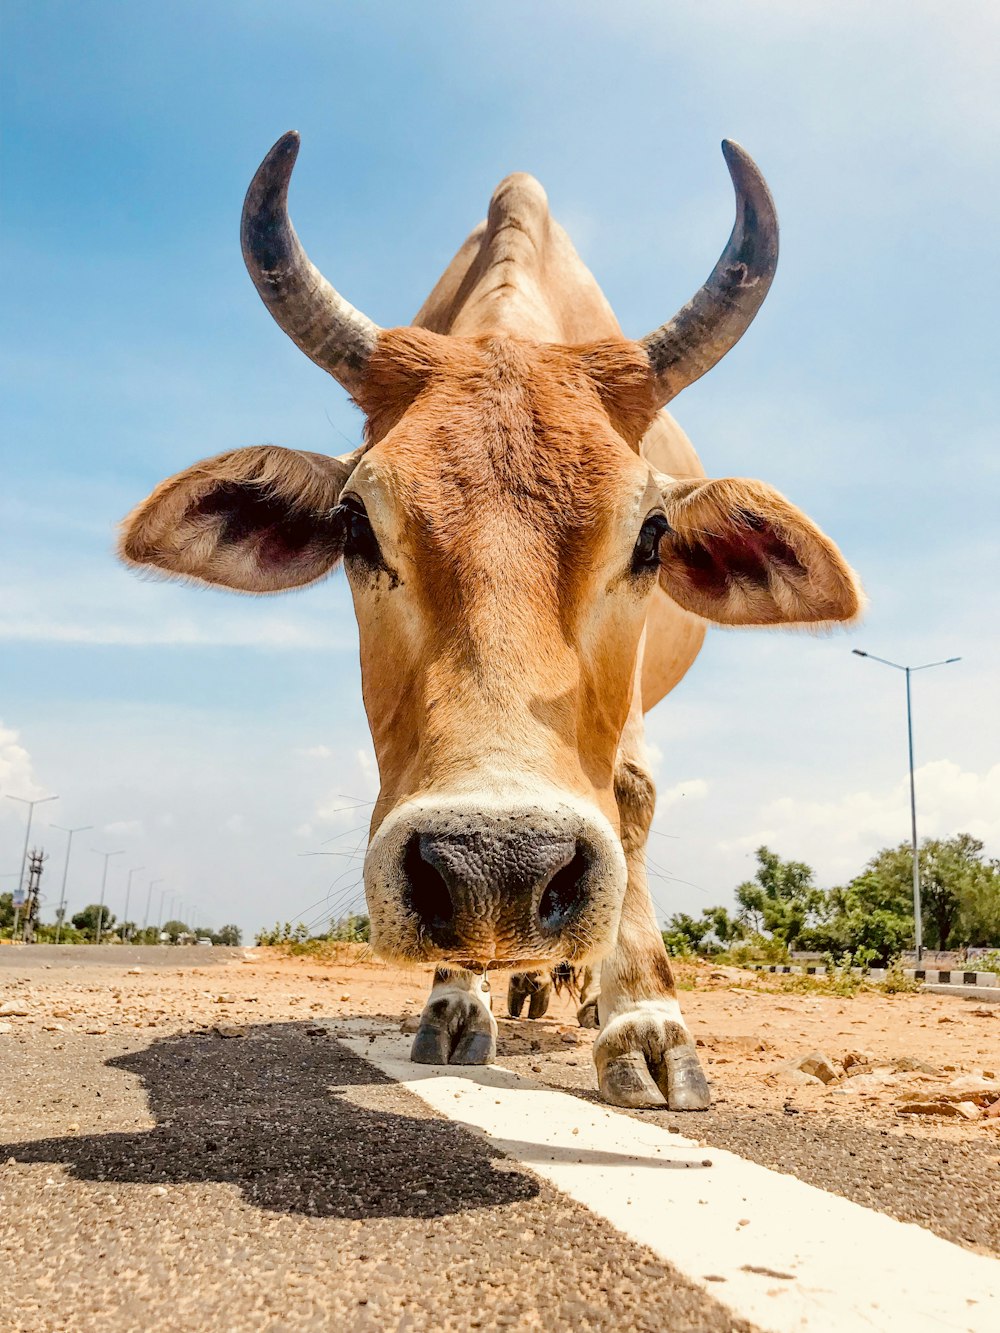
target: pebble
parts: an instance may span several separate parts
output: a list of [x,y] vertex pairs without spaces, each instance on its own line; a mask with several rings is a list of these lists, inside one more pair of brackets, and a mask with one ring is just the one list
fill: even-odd
[[805,1073],[813,1076],[826,1085],[836,1081],[841,1075],[828,1057],[822,1051],[814,1051],[797,1061],[795,1067]]
[[23,1017],[28,1016],[30,1012],[23,1002],[11,1000],[0,1005],[0,1018],[19,1017]]

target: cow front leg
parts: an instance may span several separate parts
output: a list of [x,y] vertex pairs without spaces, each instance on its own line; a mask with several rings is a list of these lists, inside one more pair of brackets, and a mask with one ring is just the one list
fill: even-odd
[[600,997],[601,977],[601,967],[597,966],[583,969],[583,973],[577,1015],[579,1026],[586,1028],[596,1028],[600,1027],[598,1003]]
[[508,987],[507,1004],[508,1013],[511,1018],[520,1018],[525,1002],[528,1001],[528,1018],[534,1020],[542,1018],[548,1010],[552,992],[552,982],[548,973],[515,973],[511,975]]
[[622,841],[629,873],[616,943],[601,965],[599,1006],[600,1030],[593,1049],[600,1090],[610,1103],[631,1108],[666,1106],[675,1111],[708,1109],[711,1094],[692,1037],[681,1014],[672,972],[648,890],[645,867],[645,846],[655,807],[655,791],[641,758],[640,717],[635,717],[627,729],[615,776],[615,792],[621,819]]
[[435,972],[431,993],[422,1013],[411,1051],[411,1060],[416,1063],[442,1065],[449,1064],[478,1065],[491,1063],[496,1057],[497,1024],[491,1012],[489,990],[484,987],[483,978],[465,970],[438,968]]
[[594,1056],[600,1089],[604,1097],[613,1104],[632,1108],[666,1106],[675,1111],[708,1109],[711,1093],[692,1038],[681,1013],[670,964],[646,893],[646,911],[624,914],[616,947],[602,966],[600,1002],[601,1031],[595,1043]]

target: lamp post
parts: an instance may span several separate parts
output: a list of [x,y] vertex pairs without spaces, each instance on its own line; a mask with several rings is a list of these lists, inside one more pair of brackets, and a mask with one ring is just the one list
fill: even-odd
[[59,908],[57,914],[57,921],[55,943],[58,944],[64,919],[65,911],[67,878],[73,837],[76,832],[89,830],[94,826],[79,826],[72,828],[67,828],[63,826],[51,825],[51,827],[67,832],[68,836]]
[[914,672],[960,661],[960,656],[915,666],[902,665],[858,649],[853,649],[852,653],[905,672],[910,792],[913,880],[913,901],[914,907],[916,960],[919,966],[923,952],[921,890],[918,846],[915,788],[911,685],[911,677]]
[[104,859],[101,887],[101,893],[96,930],[95,944],[100,945],[103,921],[103,911],[105,896],[107,871],[109,859],[115,855],[123,854],[124,849],[111,852],[101,852],[96,849],[92,849],[99,855],[103,855]]
[[[29,809],[19,877],[17,897],[19,898],[23,889],[25,868],[34,806],[38,804],[59,799],[58,795],[54,795],[35,799],[22,798],[8,794],[8,798],[28,805]],[[16,939],[20,907],[15,907],[12,934],[12,943]]]
[[[128,916],[132,877],[136,871],[146,868],[143,866],[129,868],[128,874],[124,912],[124,928],[127,929],[128,925]],[[128,941],[123,939],[123,943]]]
[[162,933],[164,922],[164,901],[167,894],[167,890],[163,889],[160,894],[160,900],[158,918],[158,935]]
[[156,885],[163,882],[163,878],[159,878],[150,881],[148,888],[144,918],[143,929],[144,936],[148,927],[150,912],[150,907],[153,890]]

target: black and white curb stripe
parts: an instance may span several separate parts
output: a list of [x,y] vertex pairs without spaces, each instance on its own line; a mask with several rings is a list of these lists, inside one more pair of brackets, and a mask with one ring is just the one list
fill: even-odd
[[[993,972],[968,971],[957,969],[944,970],[916,968],[903,969],[903,975],[910,979],[930,985],[971,986],[994,988],[1000,987],[1000,974]],[[820,966],[772,965],[752,964],[753,969],[776,974],[822,976],[828,975],[827,968]],[[859,975],[863,975],[873,980],[884,980],[888,975],[888,970],[883,968],[855,969],[851,970]]]

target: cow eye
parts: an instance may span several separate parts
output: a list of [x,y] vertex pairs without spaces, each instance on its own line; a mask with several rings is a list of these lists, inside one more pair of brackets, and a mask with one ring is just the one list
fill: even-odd
[[344,525],[344,556],[345,560],[366,564],[373,567],[384,567],[384,562],[378,542],[364,506],[359,498],[352,495],[343,499],[336,511]]
[[632,567],[634,573],[641,574],[655,569],[659,563],[659,545],[664,535],[671,530],[664,514],[656,512],[648,516],[642,526],[633,552]]

